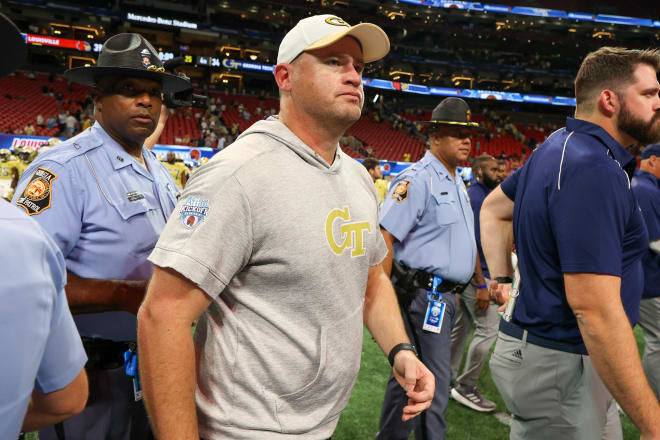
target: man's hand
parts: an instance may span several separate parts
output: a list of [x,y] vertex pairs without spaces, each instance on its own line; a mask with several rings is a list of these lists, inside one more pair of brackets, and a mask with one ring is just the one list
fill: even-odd
[[497,311],[503,312],[506,308],[506,304],[508,300],[512,285],[511,283],[505,283],[501,284],[493,279],[490,283],[488,287],[488,293],[491,299],[501,306]]
[[67,271],[67,284],[65,289],[72,314],[105,312],[112,311],[125,311],[136,315],[145,294],[148,281],[144,280],[108,280],[83,278]]
[[434,395],[435,385],[435,378],[425,365],[416,357],[412,351],[406,350],[402,350],[395,355],[394,359],[393,374],[398,383],[403,387],[407,394],[408,398],[408,404],[403,409],[402,421],[406,422],[417,416],[423,411],[430,407]]
[[475,301],[475,305],[479,310],[484,311],[489,307],[490,303],[490,296],[487,288],[478,288],[476,291],[477,295]]

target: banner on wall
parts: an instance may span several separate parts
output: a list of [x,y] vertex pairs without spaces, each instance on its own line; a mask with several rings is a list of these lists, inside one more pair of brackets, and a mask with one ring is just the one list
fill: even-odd
[[56,37],[43,35],[29,34],[22,34],[26,43],[34,45],[42,45],[76,50],[86,52],[92,51],[92,46],[89,42],[82,40],[78,40]]
[[[164,145],[158,144],[153,147],[153,152],[163,160],[165,159],[169,151],[174,151],[175,155],[187,165],[192,166],[197,166],[199,160],[203,157],[211,158],[218,150],[206,147],[192,147],[176,145]],[[23,146],[32,146],[38,150],[43,145],[48,143],[50,137],[7,134],[0,134],[0,148],[6,148],[13,151],[15,148]]]
[[166,160],[167,154],[169,151],[173,151],[177,159],[181,159],[186,165],[194,167],[197,166],[201,158],[205,157],[209,159],[220,150],[207,147],[192,147],[176,145],[166,145],[156,144],[152,150],[160,160]]
[[24,146],[31,146],[38,149],[44,144],[48,143],[50,137],[36,136],[19,135],[7,134],[0,134],[0,148],[6,148],[12,150],[17,147]]
[[[381,167],[382,174],[385,176],[395,176],[402,172],[413,164],[413,162],[409,162],[391,161],[380,160],[379,162]],[[461,177],[465,181],[471,181],[473,177],[472,171],[472,167],[457,167],[457,172]],[[362,164],[362,159],[355,159]]]

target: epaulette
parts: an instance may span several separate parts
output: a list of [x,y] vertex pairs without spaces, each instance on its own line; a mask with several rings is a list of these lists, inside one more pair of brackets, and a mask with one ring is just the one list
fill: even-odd
[[404,170],[396,177],[399,179],[403,177],[411,177],[411,178],[415,176],[425,169],[429,164],[429,162],[423,161],[420,160]]
[[38,161],[47,160],[62,164],[63,164],[74,158],[84,154],[91,150],[97,148],[103,144],[103,142],[100,138],[93,136],[91,130],[85,130],[84,132],[61,143],[43,154],[38,156]]

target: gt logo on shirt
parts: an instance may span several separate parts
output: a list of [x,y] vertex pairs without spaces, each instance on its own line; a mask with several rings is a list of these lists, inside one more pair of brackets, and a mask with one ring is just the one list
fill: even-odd
[[[351,249],[351,257],[356,257],[364,255],[366,251],[364,243],[364,231],[371,232],[371,227],[369,221],[355,222],[350,222],[350,216],[349,207],[346,206],[342,209],[336,208],[329,213],[326,219],[326,238],[330,248],[335,254],[340,255],[347,249]],[[334,225],[337,220],[345,221],[339,227],[341,243],[337,242],[333,233]]]

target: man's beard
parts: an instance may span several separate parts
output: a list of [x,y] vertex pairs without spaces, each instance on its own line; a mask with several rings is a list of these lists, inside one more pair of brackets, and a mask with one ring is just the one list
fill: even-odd
[[500,182],[499,179],[492,179],[486,174],[484,174],[482,178],[482,184],[488,188],[488,189],[492,190],[497,187]]
[[625,133],[643,146],[656,143],[660,141],[660,112],[656,113],[649,122],[643,120],[634,116],[629,110],[625,103],[623,103],[619,116],[617,124],[618,130]]

